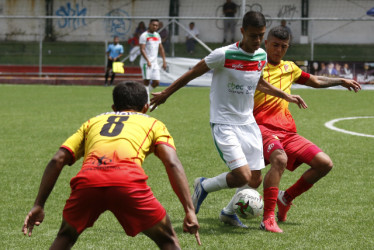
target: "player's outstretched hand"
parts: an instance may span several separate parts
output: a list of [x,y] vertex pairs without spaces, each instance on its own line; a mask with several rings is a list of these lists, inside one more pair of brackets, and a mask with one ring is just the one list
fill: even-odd
[[200,238],[198,230],[200,227],[198,223],[196,215],[194,211],[192,209],[190,212],[186,213],[186,215],[184,219],[183,227],[183,231],[192,234],[194,234],[198,245],[202,245],[201,244]]
[[346,88],[350,91],[355,90],[353,91],[357,93],[360,89],[361,91],[361,85],[357,82],[355,80],[349,79],[344,79],[343,77],[342,81],[344,82],[340,85]]
[[26,235],[28,234],[29,238],[32,234],[32,230],[33,232],[34,225],[38,226],[43,222],[45,214],[44,215],[44,210],[42,207],[38,206],[34,206],[27,215],[25,219],[24,224],[22,228],[22,232]]
[[153,96],[150,101],[151,112],[158,106],[166,101],[168,97],[165,93],[161,92],[154,92],[156,93],[152,93],[152,97]]
[[298,105],[301,110],[301,108],[306,109],[308,107],[304,100],[298,95],[287,95],[287,98],[284,98],[289,102],[294,103]]

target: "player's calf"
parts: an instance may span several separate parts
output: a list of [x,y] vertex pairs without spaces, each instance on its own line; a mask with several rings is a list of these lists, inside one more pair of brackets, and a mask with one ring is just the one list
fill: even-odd
[[155,242],[160,249],[180,249],[180,247],[178,239],[169,219],[168,215],[166,215],[161,221],[154,226],[147,230],[143,231],[144,234]]
[[78,232],[63,219],[61,226],[56,238],[53,243],[50,249],[69,249],[73,247],[73,246],[76,242],[79,236]]

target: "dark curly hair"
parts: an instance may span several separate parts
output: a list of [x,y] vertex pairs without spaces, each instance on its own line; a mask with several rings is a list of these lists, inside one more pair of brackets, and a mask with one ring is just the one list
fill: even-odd
[[141,83],[135,82],[130,81],[128,82],[122,82],[117,85],[113,90],[113,99],[114,105],[117,111],[132,110],[141,111],[145,104],[147,103],[148,99],[147,93],[145,87]]

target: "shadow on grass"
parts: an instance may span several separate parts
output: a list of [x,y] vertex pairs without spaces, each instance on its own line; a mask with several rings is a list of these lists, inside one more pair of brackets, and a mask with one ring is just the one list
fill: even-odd
[[[247,220],[248,221],[241,221],[249,227],[247,228],[241,228],[228,225],[223,223],[217,218],[198,218],[198,219],[200,226],[199,232],[200,234],[209,235],[226,235],[239,234],[248,233],[249,231],[258,230],[260,225],[260,221],[255,220],[251,221]],[[183,232],[183,228],[179,223],[178,225],[174,225],[174,228],[177,233],[178,234]]]

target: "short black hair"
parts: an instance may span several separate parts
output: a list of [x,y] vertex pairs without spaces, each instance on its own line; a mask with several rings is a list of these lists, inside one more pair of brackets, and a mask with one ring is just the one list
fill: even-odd
[[251,27],[261,28],[266,26],[266,20],[264,16],[261,12],[251,11],[249,11],[244,15],[242,23],[242,27],[245,31],[248,27],[252,26]]
[[147,92],[143,84],[137,82],[129,81],[127,82],[122,82],[117,85],[113,90],[113,100],[116,111],[133,110],[137,111],[141,111],[148,100]]
[[283,26],[280,25],[280,26],[273,27],[269,32],[267,38],[274,37],[275,37],[281,40],[290,40],[291,36],[291,35],[287,29]]
[[151,18],[150,23],[155,22],[159,22],[159,19],[152,19]]

